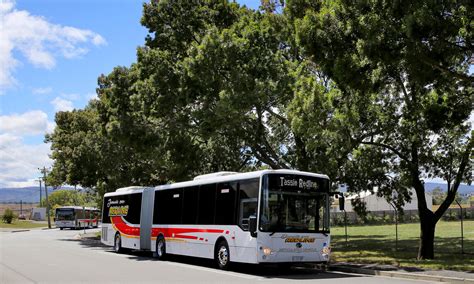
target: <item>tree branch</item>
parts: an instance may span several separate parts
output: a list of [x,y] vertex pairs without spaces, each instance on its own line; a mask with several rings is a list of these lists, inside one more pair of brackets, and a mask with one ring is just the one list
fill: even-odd
[[363,142],[359,142],[362,144],[375,146],[387,149],[391,151],[403,160],[412,165],[412,161],[411,161],[404,155],[392,146],[381,143],[369,141],[361,141]]
[[453,71],[441,66],[432,60],[430,59],[425,58],[421,58],[421,62],[422,61],[429,66],[442,72],[443,73],[450,75],[458,79],[469,82],[474,82],[474,77],[464,74]]
[[446,199],[442,203],[435,213],[436,220],[439,220],[450,206],[454,200],[466,168],[469,162],[474,146],[474,141],[473,137],[471,137],[461,158],[461,162],[458,169],[455,179],[454,183],[452,186],[450,191],[448,191]]
[[281,115],[274,112],[269,108],[266,108],[265,111],[266,111],[277,118],[285,124],[285,125],[290,126],[288,119]]

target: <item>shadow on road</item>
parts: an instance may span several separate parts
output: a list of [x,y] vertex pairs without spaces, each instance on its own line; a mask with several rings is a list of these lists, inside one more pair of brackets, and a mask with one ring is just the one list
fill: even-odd
[[[234,263],[231,268],[232,272],[268,278],[275,278],[301,280],[309,279],[329,279],[348,278],[361,277],[356,275],[345,274],[321,271],[309,266],[296,266],[289,269],[283,269],[270,265],[263,265],[241,264]],[[217,270],[213,260],[186,256],[168,255],[165,261],[213,269]],[[76,239],[60,239],[64,241],[78,242],[82,246],[86,248],[108,252],[115,254],[111,247],[103,245],[98,238],[78,238]],[[154,258],[152,252],[127,250],[123,253],[131,260],[145,262],[162,262]]]

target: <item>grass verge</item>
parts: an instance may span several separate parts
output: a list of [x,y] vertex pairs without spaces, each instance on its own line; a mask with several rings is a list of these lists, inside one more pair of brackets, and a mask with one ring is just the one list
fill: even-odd
[[27,220],[14,220],[11,224],[3,223],[5,222],[0,222],[0,228],[11,229],[27,229],[36,228],[47,227],[47,223],[45,222],[34,222]]
[[332,237],[332,245],[333,249],[332,260],[342,262],[366,263],[389,264],[401,267],[418,267],[424,269],[443,269],[474,272],[474,221],[464,221],[464,251],[468,254],[461,254],[461,230],[459,221],[447,222],[441,221],[437,224],[435,238],[435,260],[416,260],[417,255],[420,231],[419,224],[400,224],[398,227],[398,250],[396,250],[395,233],[395,225],[359,226],[348,226],[348,243],[345,242],[345,238],[344,227],[334,227],[331,229]]

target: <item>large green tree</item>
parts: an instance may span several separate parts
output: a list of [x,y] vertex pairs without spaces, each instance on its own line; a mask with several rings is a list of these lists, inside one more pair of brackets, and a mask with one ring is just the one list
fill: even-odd
[[[299,41],[308,56],[343,90],[345,105],[358,108],[357,116],[352,116],[350,139],[357,147],[351,155],[347,168],[349,185],[362,190],[361,181],[369,186],[381,186],[386,196],[393,199],[392,190],[398,188],[414,188],[417,196],[421,231],[418,257],[430,259],[434,257],[433,243],[436,224],[454,199],[460,182],[472,182],[472,154],[474,143],[468,117],[472,113],[473,99],[473,77],[468,70],[473,54],[473,1],[318,1],[290,0],[286,12],[298,31]],[[425,178],[443,178],[448,184],[448,194],[436,212],[427,207],[424,184]]]
[[[331,172],[336,178],[342,159],[333,159],[331,153],[341,150],[336,146],[332,147],[330,141],[341,139],[330,132],[337,128],[329,118],[333,108],[332,102],[340,95],[335,88],[322,73],[318,72],[315,65],[304,57],[296,43],[294,29],[284,15],[253,11],[225,1],[196,1],[192,5],[187,1],[154,1],[144,5],[143,23],[150,31],[144,47],[137,49],[137,63],[128,68],[118,68],[108,75],[101,77],[98,91],[100,100],[99,109],[102,124],[108,135],[121,142],[139,147],[154,148],[166,153],[168,166],[174,164],[175,180],[186,179],[198,173],[222,170],[243,170],[257,168],[263,165],[273,168],[297,168],[304,170]],[[307,116],[320,121],[312,125],[306,124],[302,116]],[[312,132],[306,133],[308,126]],[[334,128],[325,129],[329,125]]]

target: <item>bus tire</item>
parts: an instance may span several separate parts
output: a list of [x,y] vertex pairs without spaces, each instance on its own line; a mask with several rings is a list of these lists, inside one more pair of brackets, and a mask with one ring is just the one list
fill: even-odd
[[215,259],[217,267],[222,270],[228,270],[230,266],[230,254],[228,245],[226,241],[224,240],[220,240],[217,244],[215,251]]
[[166,244],[165,239],[161,234],[159,237],[158,235],[156,242],[156,246],[155,255],[158,260],[164,260],[166,257]]
[[60,226],[60,230],[63,230],[65,228],[61,227]]
[[114,239],[114,247],[113,247],[115,252],[118,253],[122,253],[123,251],[122,245],[121,242],[121,237],[120,233],[117,232]]

